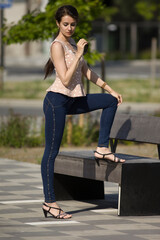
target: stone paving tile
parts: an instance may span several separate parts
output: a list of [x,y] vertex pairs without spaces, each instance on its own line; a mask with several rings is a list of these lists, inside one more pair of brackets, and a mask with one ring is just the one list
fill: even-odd
[[59,204],[64,210],[73,214],[73,218],[68,220],[58,220],[51,217],[46,219],[43,215],[42,208],[43,197],[40,170],[40,166],[35,164],[25,163],[7,159],[0,159],[0,240],[43,240],[93,240],[160,240],[160,216],[141,216],[117,217],[117,210],[118,188],[116,184],[108,183],[105,184],[105,188],[106,196],[105,200],[81,201],[59,201]]
[[112,233],[109,235],[103,236],[99,236],[97,239],[97,236],[88,237],[87,240],[141,240],[143,239],[136,236],[126,235],[128,234],[121,236],[123,235],[118,236],[120,235],[115,235]]
[[136,236],[141,238],[141,240],[143,239],[150,240],[159,240],[160,238],[160,234],[155,235],[157,234],[146,234],[148,235],[145,234],[143,235],[138,235]]
[[9,237],[5,236],[1,236],[3,237],[0,237],[0,240],[23,240],[23,238],[19,237],[21,238],[13,236],[7,236]]
[[[59,238],[61,240],[87,240],[87,238],[76,237],[68,236],[60,236],[62,235],[56,236],[53,234],[53,236],[45,238],[45,239],[50,240],[57,240]],[[32,237],[32,239],[33,240],[44,240],[44,236],[42,237]],[[27,237],[23,238],[20,239],[29,240],[31,239],[30,237]]]

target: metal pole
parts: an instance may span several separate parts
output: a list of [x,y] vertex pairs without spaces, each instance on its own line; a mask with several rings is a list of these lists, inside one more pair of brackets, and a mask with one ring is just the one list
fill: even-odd
[[2,39],[3,35],[2,31],[1,30],[1,29],[3,25],[3,8],[0,8],[0,90],[4,89],[3,88],[3,76],[4,60],[4,48]]
[[[106,78],[105,65],[105,53],[102,53],[101,62],[101,77],[104,82],[107,80],[104,78]],[[103,94],[105,91],[103,88],[102,90],[101,90]]]
[[157,46],[157,40],[156,38],[152,38],[151,45],[151,81],[152,87],[155,87],[156,69],[156,62]]
[[121,23],[120,26],[120,47],[121,55],[124,56],[126,51],[126,24],[125,23]]
[[136,57],[137,51],[137,24],[135,23],[131,23],[130,27],[131,33],[130,31],[131,43],[131,54],[135,57]]
[[[25,44],[25,54],[26,56],[30,56],[30,51],[31,53],[30,48],[30,43],[28,40]],[[31,0],[26,0],[26,14],[28,14],[31,10]]]

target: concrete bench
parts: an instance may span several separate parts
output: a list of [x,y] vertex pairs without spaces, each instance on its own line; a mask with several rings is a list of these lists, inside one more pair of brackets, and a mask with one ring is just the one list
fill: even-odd
[[[142,157],[134,155],[116,153],[116,156],[127,159],[124,164],[107,163],[103,161],[100,161],[100,167],[95,163],[93,151],[71,151],[69,152],[61,152],[57,157],[55,164],[55,188],[57,200],[75,199],[79,200],[92,199],[99,199],[104,198],[104,181],[118,183],[119,188],[118,201],[118,215],[122,216],[137,215],[160,215],[160,160],[146,157]],[[160,158],[160,117],[140,116],[125,114],[116,114],[116,116],[112,128],[110,136],[110,143],[113,152],[116,152],[116,148],[119,140],[124,140],[136,142],[155,144],[157,145],[158,153]]]

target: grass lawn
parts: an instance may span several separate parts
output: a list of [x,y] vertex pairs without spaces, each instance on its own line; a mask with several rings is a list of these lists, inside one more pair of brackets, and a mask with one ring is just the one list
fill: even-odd
[[[151,85],[149,80],[133,79],[129,79],[125,80],[107,80],[107,83],[116,91],[122,94],[124,102],[149,102],[154,103],[160,102],[160,79],[157,80],[154,89]],[[46,93],[46,89],[52,84],[53,80],[36,80],[38,81],[14,82],[5,82],[3,91],[0,91],[0,98],[7,98],[14,99],[12,98],[21,99],[43,99]],[[18,148],[0,147],[0,158],[8,158],[23,161],[31,162],[40,164],[43,154],[44,148],[40,147],[34,148]],[[138,145],[134,144],[132,145],[120,145],[117,150],[117,152],[125,153],[134,154],[142,156],[155,157],[157,158],[157,147],[153,145],[146,145],[142,144]],[[91,83],[90,86],[90,93],[100,93],[102,90],[95,85]],[[88,149],[93,150],[96,148],[93,146]],[[72,151],[78,148],[73,147]]]
[[[12,159],[20,161],[28,162],[38,164],[40,165],[44,150],[44,147],[37,147],[33,148],[25,147],[21,148],[1,147],[0,148],[0,158],[5,158]],[[141,156],[146,157],[158,158],[157,146],[156,145],[148,144],[132,144],[130,145],[118,144],[117,151],[118,152],[135,155],[135,154]],[[87,150],[92,150],[94,151],[96,147],[96,145],[93,145],[89,147],[63,147],[59,150],[62,151],[71,150],[75,150],[74,151],[83,149]]]
[[[116,91],[122,94],[124,102],[160,102],[160,79],[157,79],[156,82],[155,87],[151,87],[150,80],[132,79],[127,79],[123,80],[107,80],[107,83]],[[38,81],[13,82],[5,82],[3,92],[1,89],[0,94],[0,98],[15,98],[22,99],[20,98],[27,99],[43,99],[46,93],[46,89],[50,86],[53,81],[54,80],[36,80]],[[101,89],[95,85],[91,83],[90,86],[90,93],[96,93],[101,92]],[[86,85],[86,80],[85,83]]]

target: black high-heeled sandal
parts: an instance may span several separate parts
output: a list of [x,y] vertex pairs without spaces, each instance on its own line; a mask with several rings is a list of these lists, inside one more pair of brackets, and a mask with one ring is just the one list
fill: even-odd
[[[95,157],[95,160],[98,166],[100,166],[99,161],[100,160],[102,160],[109,163],[123,163],[120,158],[116,157],[111,151],[111,153],[103,154],[96,151],[93,152],[95,153],[99,153],[97,154],[102,155],[102,158]],[[111,160],[104,157],[108,155],[113,155],[114,156],[114,160]]]
[[[60,208],[53,207],[46,205],[48,204],[43,203],[43,206],[45,206],[49,208],[48,210],[47,210],[43,208],[42,208],[45,218],[47,218],[47,214],[50,213],[48,214],[53,215],[51,216],[57,219],[68,219],[72,217],[66,218],[64,217],[68,215],[69,214],[64,213],[60,213],[64,211]],[[59,210],[59,214],[57,215],[52,214],[50,211],[50,209],[54,209]]]

